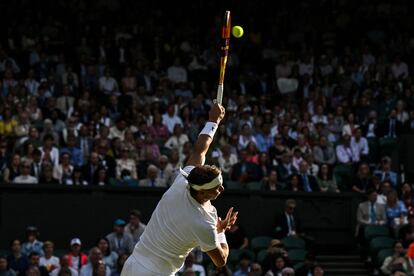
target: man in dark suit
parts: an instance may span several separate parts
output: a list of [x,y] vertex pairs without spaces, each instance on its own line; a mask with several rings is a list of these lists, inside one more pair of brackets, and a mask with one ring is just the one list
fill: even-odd
[[403,126],[401,122],[397,120],[397,113],[395,109],[393,109],[390,113],[388,119],[384,121],[382,125],[380,127],[380,131],[381,137],[384,137],[395,138],[402,134],[403,130]]
[[83,166],[82,169],[83,174],[84,178],[89,184],[90,185],[97,185],[98,181],[98,174],[100,166],[99,161],[99,157],[97,153],[96,152],[92,152],[89,159],[88,163]]
[[300,219],[295,215],[296,201],[293,199],[287,199],[285,203],[285,210],[276,220],[275,238],[280,239],[289,236],[303,236],[303,231]]
[[308,161],[302,160],[299,166],[299,179],[300,187],[303,191],[308,192],[316,192],[320,191],[320,189],[318,183],[316,179],[313,175],[309,174],[309,166],[307,162]]
[[233,164],[232,170],[231,179],[235,181],[240,181],[242,185],[246,184],[249,182],[256,181],[260,181],[263,176],[262,175],[260,168],[257,164],[247,161],[247,151],[245,150],[241,150],[240,153],[240,161],[234,165]]
[[115,173],[116,163],[115,159],[111,156],[107,154],[108,152],[109,146],[106,140],[101,140],[96,145],[99,161],[100,166],[105,167],[107,171],[107,174],[109,178],[113,178],[116,176]]
[[155,87],[156,87],[156,83],[154,79],[151,75],[151,68],[149,64],[145,64],[144,67],[144,69],[137,74],[137,84],[138,88],[140,86],[144,87],[146,92],[150,92],[154,91]]
[[380,126],[378,122],[377,116],[377,112],[375,110],[371,110],[367,116],[367,117],[366,121],[362,122],[361,127],[362,132],[362,136],[363,136],[367,138],[376,138],[380,136],[381,135],[380,130]]
[[89,135],[87,126],[86,125],[82,125],[79,131],[78,140],[78,144],[81,151],[83,155],[84,160],[87,160],[93,148],[93,138]]
[[295,145],[296,147],[297,143],[294,139],[290,137],[289,133],[290,127],[289,129],[289,125],[286,124],[281,127],[281,132],[283,143],[284,144],[290,148],[288,149],[292,149]]
[[292,155],[291,153],[286,151],[282,156],[282,161],[276,168],[277,172],[277,176],[278,174],[280,180],[285,183],[288,183],[292,175],[296,174],[297,172],[296,168],[293,166],[292,161]]
[[42,173],[41,169],[42,169],[41,155],[42,155],[41,151],[39,149],[35,148],[33,151],[32,156],[33,154],[33,162],[31,162],[31,166],[30,175],[31,175],[37,178],[38,182],[39,181]]

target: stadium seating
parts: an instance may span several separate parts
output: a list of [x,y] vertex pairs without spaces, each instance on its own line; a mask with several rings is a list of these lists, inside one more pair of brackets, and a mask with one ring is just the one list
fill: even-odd
[[257,263],[258,261],[261,265],[263,263],[267,255],[268,254],[267,249],[264,249],[260,250],[257,254],[257,259],[256,257]]
[[224,184],[225,188],[229,190],[237,190],[242,189],[242,188],[239,182],[238,181],[234,181],[228,180],[229,181],[225,181]]
[[281,240],[283,244],[284,248],[288,249],[286,250],[295,249],[305,249],[306,245],[304,240],[297,237],[292,236],[288,236],[286,237],[285,237]]
[[246,186],[247,189],[250,190],[262,190],[263,184],[262,182],[248,182]]
[[255,254],[253,251],[245,249],[231,249],[229,253],[228,262],[228,263],[234,267],[235,266],[238,264],[240,257],[242,254],[246,254],[250,256],[251,260],[255,260]]
[[260,250],[268,248],[269,245],[272,238],[268,236],[256,236],[258,237],[253,237],[251,240],[251,249],[256,252],[260,251]]
[[376,263],[377,261],[378,252],[383,249],[392,249],[393,245],[395,241],[394,239],[389,237],[383,236],[377,236],[379,237],[374,237],[370,242],[369,250],[373,263]]
[[290,249],[292,250],[288,250],[288,256],[289,260],[290,260],[295,264],[302,262],[304,262],[307,252],[305,249]]
[[379,143],[380,148],[380,152],[381,156],[385,156],[386,155],[391,156],[393,152],[397,147],[397,141],[395,138],[383,137],[384,138],[380,138]]
[[338,187],[342,190],[349,190],[351,181],[353,176],[354,170],[353,165],[339,164],[334,167],[333,173],[337,181]]
[[364,234],[365,240],[368,242],[372,241],[370,240],[376,237],[383,236],[389,237],[390,236],[390,232],[388,227],[387,226],[379,225],[368,225],[365,227]]

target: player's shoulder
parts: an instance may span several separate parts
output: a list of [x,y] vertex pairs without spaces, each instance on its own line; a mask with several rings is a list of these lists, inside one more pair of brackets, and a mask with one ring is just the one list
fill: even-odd
[[189,165],[185,166],[182,170],[187,174],[191,174],[189,173],[196,167],[193,165]]
[[173,182],[172,186],[176,186],[178,184],[176,183],[181,183],[185,182],[186,184],[187,178],[190,173],[195,167],[193,166],[185,166],[184,168],[180,168],[176,173],[176,175]]

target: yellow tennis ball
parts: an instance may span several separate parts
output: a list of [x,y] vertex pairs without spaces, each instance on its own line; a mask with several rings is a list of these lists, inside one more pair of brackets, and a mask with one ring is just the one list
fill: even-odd
[[244,31],[242,27],[240,26],[233,26],[232,29],[232,35],[237,38],[239,38],[243,36]]

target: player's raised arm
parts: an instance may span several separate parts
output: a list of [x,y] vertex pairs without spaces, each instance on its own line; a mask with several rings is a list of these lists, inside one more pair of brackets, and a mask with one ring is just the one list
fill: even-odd
[[205,161],[205,156],[213,139],[215,133],[217,129],[219,124],[224,117],[225,113],[225,110],[223,106],[216,103],[211,108],[209,112],[209,119],[200,134],[195,144],[192,152],[187,162],[186,166],[194,166],[203,165]]

